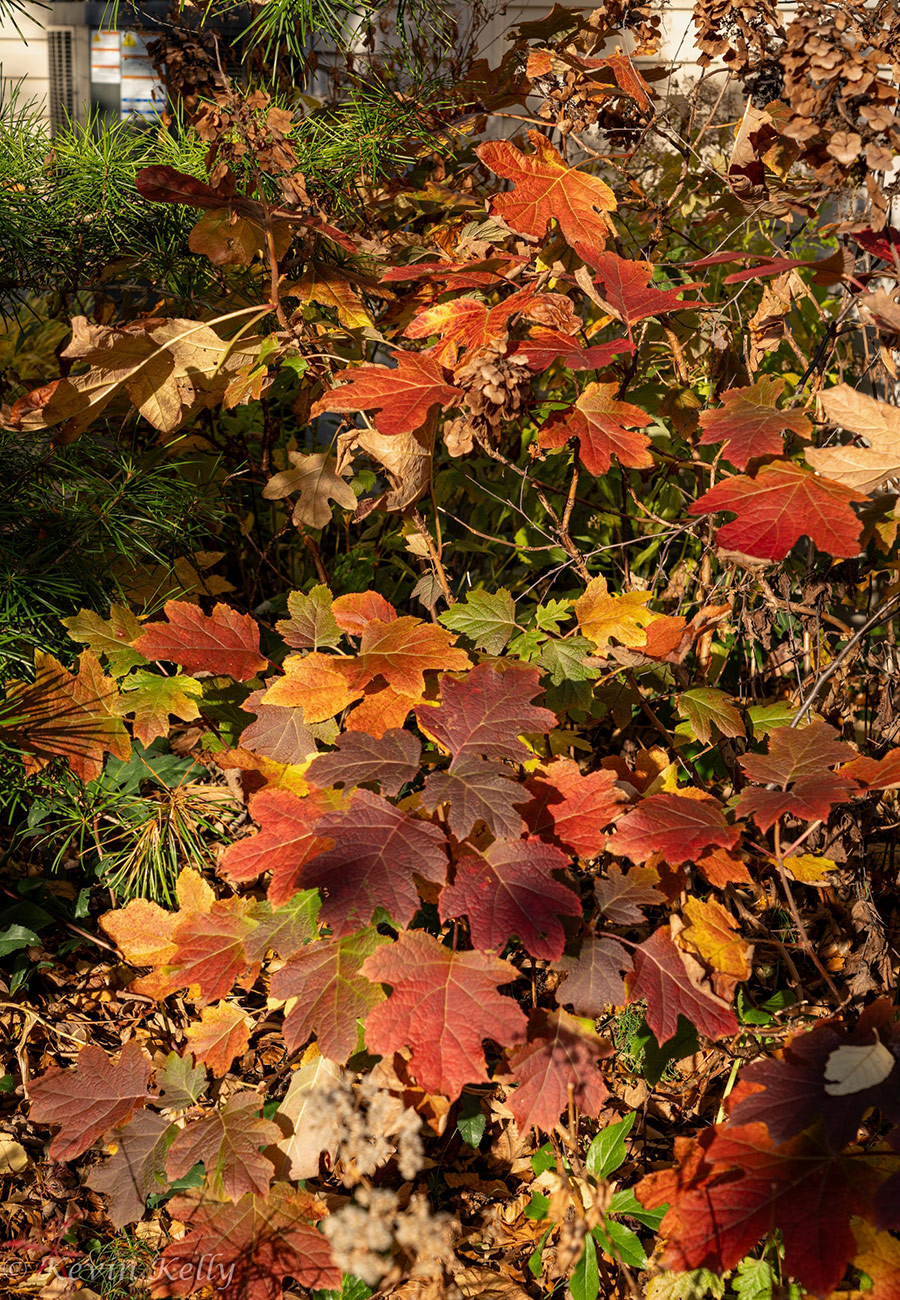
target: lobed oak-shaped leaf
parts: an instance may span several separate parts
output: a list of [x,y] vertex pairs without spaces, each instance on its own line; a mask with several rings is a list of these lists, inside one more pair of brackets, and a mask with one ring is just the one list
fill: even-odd
[[363,411],[375,411],[372,421],[378,433],[387,436],[410,434],[421,428],[436,407],[446,408],[459,402],[463,396],[462,390],[445,382],[441,364],[430,354],[394,350],[391,354],[397,363],[394,367],[369,364],[360,365],[343,372],[343,382],[315,402],[310,410],[313,417],[329,411],[348,413]]
[[470,755],[520,763],[530,757],[530,752],[518,737],[524,733],[550,731],[556,724],[556,715],[550,710],[530,703],[541,689],[539,671],[535,668],[513,662],[502,668],[486,663],[478,664],[462,681],[443,674],[439,681],[442,703],[437,707],[422,704],[414,710],[420,726],[454,756],[454,761]]
[[333,1167],[342,1139],[346,1137],[345,1127],[339,1111],[329,1100],[329,1094],[346,1087],[346,1071],[334,1061],[312,1049],[304,1054],[304,1062],[291,1074],[288,1090],[273,1117],[285,1134],[276,1147],[269,1149],[269,1155],[276,1163],[277,1176],[294,1180],[314,1178],[319,1175],[321,1154],[326,1154]]
[[294,1051],[314,1035],[322,1056],[343,1064],[357,1049],[357,1020],[362,1019],[385,998],[380,986],[359,973],[364,960],[390,940],[369,928],[341,939],[324,939],[306,946],[272,976],[271,993],[278,999],[297,999],[285,1018],[282,1034],[288,1051]]
[[294,493],[299,495],[292,512],[292,521],[299,527],[304,525],[318,529],[325,528],[332,520],[331,500],[345,510],[352,511],[357,508],[357,497],[339,469],[335,457],[326,451],[309,454],[289,450],[288,457],[292,468],[278,472],[268,479],[261,493],[266,500],[279,500]]
[[851,1227],[856,1241],[857,1251],[853,1261],[854,1267],[865,1273],[872,1283],[871,1289],[866,1292],[869,1300],[896,1300],[900,1293],[900,1240],[889,1232],[876,1230],[872,1225],[861,1219],[852,1221]]
[[900,747],[891,750],[880,759],[859,756],[842,765],[839,775],[852,778],[869,790],[888,790],[900,786]]
[[390,622],[399,618],[395,607],[376,591],[370,591],[348,593],[338,597],[332,602],[332,610],[335,620],[342,631],[350,636],[361,636],[370,621]]
[[244,946],[244,940],[256,927],[253,900],[233,897],[215,901],[207,912],[191,914],[178,922],[173,933],[175,952],[166,974],[170,990],[197,986],[200,1002],[207,1003],[224,998],[237,980],[246,973],[251,965]]
[[598,576],[591,579],[584,593],[575,603],[574,608],[579,625],[585,636],[601,649],[613,638],[629,648],[643,646],[647,638],[647,626],[660,616],[646,607],[651,593],[635,591],[616,596],[609,594],[605,578]]
[[459,840],[466,839],[478,821],[484,822],[495,838],[515,839],[525,831],[525,823],[513,806],[515,773],[507,767],[468,754],[454,761],[450,770],[432,773],[426,780],[420,797],[424,808],[430,812],[443,803],[448,805],[447,820],[451,833]]
[[526,1018],[514,999],[499,994],[498,987],[516,980],[518,973],[513,965],[490,954],[479,952],[453,952],[422,931],[401,933],[397,941],[368,957],[362,969],[367,978],[391,985],[388,999],[372,1011],[366,1021],[366,1041],[370,1050],[383,1055],[410,1048],[410,1073],[425,1090],[457,1100],[465,1084],[488,1081],[482,1041],[489,1038],[501,1046],[511,1046],[525,1038]]
[[202,1067],[194,1064],[192,1055],[180,1056],[174,1050],[168,1054],[163,1069],[158,1069],[156,1079],[159,1090],[158,1104],[167,1110],[180,1111],[193,1107],[205,1093],[207,1084],[207,1071]]
[[221,859],[220,868],[229,879],[240,882],[252,880],[267,871],[273,873],[267,895],[274,908],[287,902],[299,887],[299,876],[304,864],[327,846],[327,841],[315,831],[316,822],[335,806],[324,792],[314,791],[303,799],[285,790],[267,788],[252,795],[249,806],[250,815],[260,828],[256,834],[243,838],[228,846]]
[[641,925],[646,919],[643,907],[660,905],[664,900],[664,896],[656,887],[659,882],[659,872],[653,867],[636,865],[625,874],[617,863],[611,863],[607,868],[605,877],[596,879],[594,886],[597,905],[611,924],[619,926]]
[[[777,728],[769,738],[768,753],[764,755],[750,754],[742,757],[741,764],[746,776],[758,785],[742,790],[734,806],[741,815],[751,815],[762,830],[767,831],[785,812],[809,821],[828,819],[833,805],[850,799],[860,788],[852,776],[828,770],[835,764],[850,759],[853,754],[851,747],[838,739],[836,731],[825,723],[814,723],[805,728]],[[783,787],[779,789],[760,788],[765,784]]]
[[507,588],[500,588],[492,593],[477,589],[469,592],[465,601],[459,601],[439,616],[439,621],[448,628],[469,638],[476,647],[492,655],[499,655],[516,630],[515,603]]
[[194,678],[178,674],[167,678],[158,673],[139,671],[129,675],[121,684],[122,693],[118,702],[117,711],[121,716],[132,716],[132,735],[147,747],[157,738],[169,736],[171,715],[184,722],[194,721],[200,717],[198,699],[202,694],[202,684]]
[[687,924],[678,937],[680,945],[700,957],[714,971],[712,980],[716,993],[727,999],[733,997],[736,985],[750,977],[752,966],[753,947],[742,938],[738,924],[727,910],[715,900],[702,900],[692,895],[682,907],[682,917]]
[[686,718],[696,739],[702,744],[709,744],[715,732],[726,737],[746,736],[746,730],[742,716],[734,701],[722,691],[706,686],[681,693],[678,699],[677,709],[680,716]]
[[617,823],[616,831],[609,844],[609,852],[627,857],[636,863],[642,863],[653,853],[660,852],[671,866],[678,866],[712,847],[734,848],[741,834],[741,828],[726,823],[721,803],[710,796],[690,797],[684,794],[663,793],[645,798],[631,811]]
[[541,373],[557,361],[561,361],[566,369],[572,371],[597,370],[610,365],[617,354],[633,352],[635,346],[630,340],[623,338],[586,347],[574,336],[550,329],[537,329],[532,331],[528,339],[518,344],[512,355],[524,358],[531,370]]
[[198,1062],[207,1065],[215,1076],[221,1077],[227,1074],[235,1058],[242,1055],[249,1047],[249,1032],[254,1022],[235,1004],[221,1001],[202,1009],[199,1021],[195,1020],[186,1028],[185,1035],[186,1043]]
[[60,620],[72,640],[86,645],[96,656],[104,656],[114,677],[119,677],[129,672],[131,668],[146,661],[143,655],[134,648],[132,643],[140,633],[141,627],[135,615],[127,608],[117,605],[111,605],[108,619],[103,619],[96,613],[83,609],[76,614]]
[[408,925],[420,904],[413,878],[414,873],[435,884],[444,883],[448,866],[444,836],[437,826],[411,816],[370,791],[358,789],[344,811],[325,814],[316,824],[316,834],[333,844],[305,861],[298,877],[305,888],[320,888],[325,895],[320,915],[338,937],[349,935],[368,923],[378,907],[384,908],[398,925]]
[[739,815],[752,817],[763,832],[767,831],[786,813],[806,821],[827,820],[836,804],[848,801],[859,788],[856,782],[825,770],[820,776],[803,778],[796,782],[786,791],[747,786],[739,795],[734,806]]
[[269,950],[273,950],[282,961],[288,959],[307,943],[318,937],[318,925],[317,920],[321,902],[320,896],[316,890],[299,890],[278,907],[272,908],[268,901],[257,903],[253,914],[258,926],[244,939],[245,950],[250,962],[262,961]]
[[900,474],[900,414],[895,406],[879,401],[847,384],[841,384],[820,392],[819,398],[826,417],[830,422],[865,438],[868,447],[852,444],[811,449],[805,456],[811,466],[826,477],[858,492],[867,493]]
[[240,736],[240,747],[284,765],[291,765],[303,762],[308,756],[317,752],[316,741],[304,718],[301,706],[283,707],[264,702],[265,690],[253,691],[241,705],[242,711],[256,714],[256,720],[244,729]]
[[404,331],[406,337],[420,339],[438,335],[438,342],[428,350],[428,355],[447,367],[455,367],[460,353],[503,344],[507,340],[510,321],[517,315],[527,311],[528,305],[535,296],[535,288],[528,286],[492,307],[475,297],[458,297],[427,307],[416,315]]
[[75,1067],[64,1068],[53,1066],[30,1084],[30,1120],[35,1123],[57,1124],[61,1126],[50,1146],[50,1158],[59,1161],[72,1160],[84,1152],[99,1137],[124,1123],[149,1100],[150,1059],[134,1038],[124,1046],[117,1062],[96,1046],[90,1045],[80,1049]]
[[333,612],[331,592],[323,583],[313,587],[309,594],[293,591],[287,596],[288,619],[277,621],[276,628],[287,646],[297,649],[307,649],[336,648],[341,638],[341,630]]
[[376,618],[368,620],[362,632],[357,658],[337,661],[352,690],[361,690],[379,676],[399,694],[421,699],[425,689],[424,672],[437,670],[454,671],[467,669],[471,662],[466,652],[454,645],[455,637],[443,628],[408,616],[386,621]]
[[530,955],[539,959],[555,960],[561,957],[565,946],[565,933],[559,918],[563,916],[581,916],[582,909],[578,895],[554,878],[553,871],[565,870],[569,860],[559,849],[536,838],[518,840],[497,840],[478,856],[466,856],[457,861],[453,883],[442,890],[439,901],[439,914],[442,920],[467,914],[473,943],[479,949],[502,949],[514,936],[519,938]]
[[699,440],[701,446],[723,442],[723,454],[738,470],[744,470],[750,461],[761,457],[782,455],[784,448],[783,432],[789,430],[805,440],[812,434],[812,423],[801,409],[779,409],[777,403],[785,387],[785,379],[762,376],[752,385],[728,390],[722,393],[722,408],[701,412],[699,419],[702,434]]
[[582,392],[573,406],[557,414],[541,428],[539,438],[541,446],[552,448],[564,446],[570,439],[578,437],[578,456],[589,473],[599,476],[608,473],[614,455],[622,466],[633,468],[646,468],[654,463],[649,452],[650,439],[644,434],[636,431],[653,423],[653,418],[639,408],[616,397],[618,385],[614,383],[590,383]]
[[647,1176],[635,1188],[638,1199],[647,1207],[670,1205],[659,1230],[668,1243],[661,1266],[678,1270],[708,1267],[720,1273],[732,1268],[777,1226],[784,1242],[784,1270],[817,1296],[826,1297],[837,1287],[856,1248],[849,1217],[855,1214],[871,1217],[880,1174],[862,1154],[836,1155],[811,1134],[802,1134],[782,1146],[774,1146],[763,1123],[708,1129],[698,1143],[675,1143],[679,1164],[674,1170]]
[[506,1104],[513,1115],[520,1133],[524,1135],[534,1126],[548,1132],[553,1130],[569,1103],[569,1088],[575,1106],[581,1113],[596,1117],[609,1093],[598,1069],[598,1062],[613,1053],[612,1044],[588,1030],[573,1016],[563,1010],[549,1011],[537,1009],[530,1014],[526,1042],[513,1048],[509,1054],[511,1073],[518,1085],[508,1098]]
[[231,1095],[225,1104],[188,1123],[178,1134],[169,1150],[165,1169],[170,1179],[182,1179],[197,1162],[203,1162],[211,1195],[218,1200],[237,1201],[247,1193],[265,1194],[272,1180],[274,1169],[273,1163],[259,1152],[262,1146],[276,1143],[283,1134],[274,1122],[259,1117],[260,1099],[255,1093],[239,1092]]
[[607,841],[606,829],[618,814],[625,796],[616,783],[616,774],[605,768],[583,775],[574,759],[556,758],[524,783],[531,797],[528,804],[518,804],[531,831],[568,852],[585,859],[593,858],[603,850]]
[[632,960],[628,952],[620,943],[611,938],[590,936],[584,939],[577,956],[564,956],[553,967],[566,976],[564,980],[557,988],[553,996],[558,1004],[571,1006],[577,1014],[596,1018],[604,1014],[609,1006],[624,1006],[628,1000],[623,976],[631,972]]
[[345,661],[335,656],[327,655],[315,651],[304,655],[291,655],[283,662],[284,674],[280,677],[268,679],[266,691],[262,698],[263,704],[288,708],[300,708],[305,722],[311,725],[333,718],[363,695],[363,688],[349,685],[347,672],[341,668]]
[[324,1211],[310,1193],[296,1190],[287,1183],[276,1183],[265,1198],[250,1193],[235,1204],[217,1205],[197,1196],[177,1196],[170,1201],[166,1209],[188,1227],[188,1234],[164,1248],[150,1291],[153,1298],[185,1296],[212,1285],[218,1292],[225,1289],[240,1300],[282,1300],[282,1279],[289,1277],[310,1290],[341,1289],[342,1273],[333,1262],[329,1244],[314,1225]]
[[103,1164],[94,1168],[85,1180],[86,1185],[107,1197],[107,1215],[115,1228],[120,1229],[141,1219],[144,1215],[146,1198],[153,1192],[160,1193],[166,1189],[164,1175],[166,1156],[169,1140],[176,1131],[173,1123],[152,1111],[139,1111],[127,1125],[115,1133],[116,1153]]
[[348,788],[365,783],[377,783],[385,794],[396,798],[404,785],[413,779],[419,770],[421,747],[419,740],[409,732],[398,728],[390,728],[378,740],[364,732],[347,732],[339,736],[332,751],[315,758],[308,768],[305,775],[312,784],[324,787],[341,784]]
[[512,191],[494,197],[491,210],[517,232],[533,239],[544,238],[552,218],[556,220],[565,239],[580,256],[603,248],[613,227],[607,214],[616,209],[616,200],[612,191],[603,181],[565,163],[559,153],[543,133],[531,130],[527,134],[534,151],[526,155],[510,142],[497,140],[481,144],[476,151],[481,161],[499,176],[514,183]]
[[239,681],[247,681],[263,669],[268,661],[260,653],[258,625],[254,619],[220,603],[215,605],[212,614],[207,615],[196,605],[172,599],[165,604],[166,622],[145,624],[133,647],[148,659],[177,663],[190,673],[203,672],[230,676]]
[[676,1033],[679,1016],[683,1016],[707,1037],[712,1039],[736,1033],[738,1026],[731,1005],[704,984],[704,974],[698,962],[675,945],[668,927],[662,927],[633,951],[634,971],[629,983],[630,1000],[647,999],[646,1021],[661,1046]]
[[672,290],[660,290],[651,283],[654,269],[651,263],[638,260],[624,259],[609,250],[585,258],[597,273],[597,284],[604,303],[629,327],[647,317],[663,315],[677,310],[689,310],[698,304],[697,300],[680,301],[680,293],[698,286],[693,282]]
[[859,553],[861,524],[851,507],[864,499],[859,493],[829,479],[820,477],[790,461],[778,460],[764,466],[752,477],[741,475],[723,479],[689,506],[689,514],[702,515],[727,511],[735,514],[736,518],[719,529],[716,540],[719,546],[760,560],[773,561],[783,559],[802,536],[808,536],[820,550],[835,557],[850,558]]

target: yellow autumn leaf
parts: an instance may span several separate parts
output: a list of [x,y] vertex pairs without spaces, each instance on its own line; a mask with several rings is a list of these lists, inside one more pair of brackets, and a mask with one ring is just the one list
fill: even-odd
[[602,649],[613,638],[626,647],[637,648],[646,644],[646,627],[660,615],[646,607],[652,595],[648,592],[629,592],[618,596],[609,593],[606,581],[601,575],[592,579],[583,596],[575,602],[574,609],[582,633]]

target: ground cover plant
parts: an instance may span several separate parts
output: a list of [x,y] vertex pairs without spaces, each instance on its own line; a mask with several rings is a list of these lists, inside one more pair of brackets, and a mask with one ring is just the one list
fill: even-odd
[[[2,434],[22,464],[39,467],[42,510],[52,510],[51,469],[131,453],[180,504],[191,483],[205,510],[181,556],[158,541],[165,508],[114,530],[124,556],[74,610],[72,570],[62,619],[27,643],[12,630],[0,717],[5,813],[0,1171],[6,1232],[0,1267],[13,1294],[353,1298],[612,1296],[673,1300],[900,1295],[900,1025],[897,1013],[897,720],[898,240],[890,215],[899,25],[894,7],[819,2],[781,19],[775,8],[698,4],[693,27],[709,73],[680,91],[655,59],[662,14],[655,5],[552,13],[512,29],[499,67],[471,56],[440,76],[417,10],[401,48],[370,54],[326,103],[302,98],[285,5],[245,34],[248,78],[231,75],[208,34],[176,26],[159,38],[178,112],[163,143],[129,143],[135,242],[108,276],[148,276],[134,296],[106,296],[99,282],[39,308],[55,341],[10,378]],[[182,279],[154,288],[141,229],[167,232]],[[368,112],[373,135],[353,162],[351,130]],[[265,85],[252,72],[261,46],[272,62]],[[6,529],[24,554],[23,521],[12,514]]]

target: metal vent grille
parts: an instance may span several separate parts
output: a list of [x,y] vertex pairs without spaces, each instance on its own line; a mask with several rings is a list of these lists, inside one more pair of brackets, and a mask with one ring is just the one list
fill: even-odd
[[73,56],[74,34],[72,28],[48,28],[49,86],[48,107],[52,134],[63,128],[74,117],[75,107],[75,94]]

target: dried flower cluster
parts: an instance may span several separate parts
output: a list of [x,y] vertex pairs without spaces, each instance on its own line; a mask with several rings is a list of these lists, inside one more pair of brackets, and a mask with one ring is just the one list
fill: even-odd
[[[359,1187],[353,1202],[332,1213],[323,1224],[323,1230],[330,1243],[335,1261],[343,1271],[359,1277],[370,1286],[377,1286],[397,1266],[398,1258],[405,1263],[404,1271],[411,1277],[432,1277],[441,1273],[444,1262],[451,1258],[455,1221],[446,1213],[434,1213],[424,1195],[413,1195],[405,1205],[397,1192],[386,1188]],[[452,1297],[452,1289],[444,1292]]]

